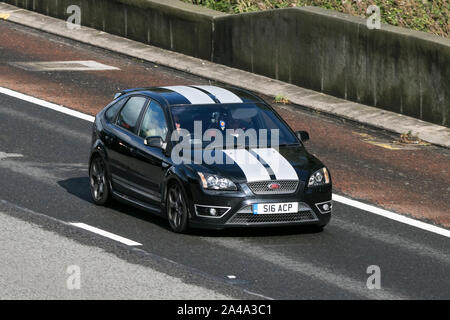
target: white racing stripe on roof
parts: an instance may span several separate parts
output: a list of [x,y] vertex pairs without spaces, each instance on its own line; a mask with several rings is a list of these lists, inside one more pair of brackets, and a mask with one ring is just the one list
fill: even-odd
[[195,85],[194,87],[204,90],[210,93],[216,97],[220,102],[221,103],[241,103],[243,102],[241,98],[240,98],[232,92],[223,88],[207,85]]
[[205,93],[197,89],[191,87],[185,86],[168,86],[166,87],[161,87],[163,88],[171,90],[185,97],[192,104],[213,104],[216,102]]
[[295,170],[288,160],[283,157],[276,149],[270,148],[261,148],[259,149],[251,149],[256,153],[268,164],[275,174],[277,180],[299,180],[297,174]]

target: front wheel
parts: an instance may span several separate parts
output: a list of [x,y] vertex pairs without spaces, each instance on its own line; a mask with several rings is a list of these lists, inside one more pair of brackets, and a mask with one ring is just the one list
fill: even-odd
[[188,209],[186,201],[180,186],[176,182],[169,187],[167,192],[166,207],[167,216],[170,226],[174,232],[178,233],[182,233],[187,231],[188,227]]
[[106,172],[106,166],[102,158],[97,155],[92,159],[90,164],[89,171],[90,189],[92,198],[95,204],[99,205],[103,205],[107,204],[110,200],[110,194]]

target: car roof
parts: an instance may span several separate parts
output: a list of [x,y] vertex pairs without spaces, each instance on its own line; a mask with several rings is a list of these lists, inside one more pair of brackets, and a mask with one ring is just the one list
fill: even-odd
[[264,102],[261,98],[243,89],[223,87],[208,85],[201,85],[183,86],[179,85],[177,86],[154,87],[144,88],[135,88],[124,90],[117,94],[115,98],[126,94],[137,93],[152,96],[156,95],[164,99],[170,106],[179,105],[201,105],[206,104],[239,103],[251,103]]

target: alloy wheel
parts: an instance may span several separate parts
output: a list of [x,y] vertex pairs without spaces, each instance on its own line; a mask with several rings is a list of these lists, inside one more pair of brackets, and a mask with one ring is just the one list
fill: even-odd
[[91,194],[95,203],[98,204],[103,204],[107,201],[109,196],[109,192],[107,184],[105,165],[102,159],[97,156],[92,160],[90,168],[90,184]]
[[177,185],[174,185],[169,188],[167,196],[167,214],[170,225],[172,229],[176,232],[184,232],[187,228],[187,208],[181,188]]

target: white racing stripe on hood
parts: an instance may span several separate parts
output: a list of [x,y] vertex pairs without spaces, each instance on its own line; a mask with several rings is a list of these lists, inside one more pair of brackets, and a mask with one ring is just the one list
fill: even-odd
[[259,181],[264,181],[271,180],[267,170],[258,160],[258,159],[245,149],[230,149],[222,151],[229,157],[240,167],[244,174],[248,182]]
[[215,96],[220,102],[221,103],[243,103],[242,99],[232,92],[223,88],[207,85],[197,85],[193,87],[195,87],[206,91]]
[[260,158],[262,158],[270,167],[273,171],[275,175],[277,180],[299,180],[299,179],[295,170],[292,166],[276,149],[270,148],[262,148],[258,149],[252,149],[252,151],[258,154]]
[[191,87],[185,86],[168,86],[166,87],[161,87],[163,88],[171,90],[185,97],[192,104],[214,104],[215,102],[212,98],[205,93],[197,89]]

